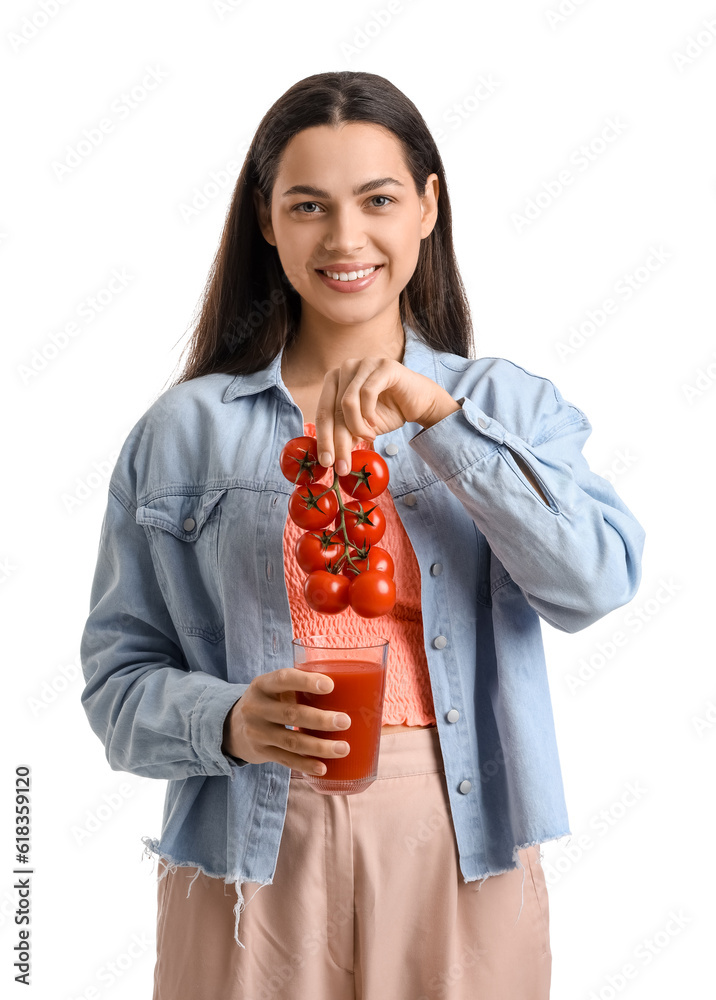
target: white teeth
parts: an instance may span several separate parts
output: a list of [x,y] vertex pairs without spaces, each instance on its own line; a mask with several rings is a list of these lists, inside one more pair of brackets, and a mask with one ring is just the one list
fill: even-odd
[[348,281],[356,280],[356,278],[361,278],[366,276],[376,270],[375,265],[369,269],[349,272],[336,272],[324,271],[325,274],[335,280]]

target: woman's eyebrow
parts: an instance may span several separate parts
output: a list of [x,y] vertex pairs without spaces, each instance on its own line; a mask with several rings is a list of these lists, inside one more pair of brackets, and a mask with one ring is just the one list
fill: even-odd
[[[391,177],[386,177],[368,181],[358,186],[353,189],[353,195],[357,196],[375,189],[391,185],[404,186],[400,181]],[[325,190],[308,185],[297,184],[291,187],[283,193],[282,197],[293,196],[293,195],[302,194],[326,199],[330,199],[330,194]]]

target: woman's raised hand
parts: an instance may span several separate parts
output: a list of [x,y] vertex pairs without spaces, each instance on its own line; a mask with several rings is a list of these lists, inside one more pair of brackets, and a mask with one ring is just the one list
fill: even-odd
[[326,373],[316,412],[316,432],[319,462],[324,468],[335,464],[338,475],[345,475],[351,467],[351,452],[355,438],[373,440],[376,435],[387,433],[410,421],[429,426],[438,407],[458,409],[458,405],[446,391],[431,379],[408,368],[396,360],[384,357],[368,357],[360,359],[347,359],[341,366]]

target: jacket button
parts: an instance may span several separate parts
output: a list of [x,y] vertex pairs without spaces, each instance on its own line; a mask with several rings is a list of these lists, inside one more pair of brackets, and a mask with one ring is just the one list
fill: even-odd
[[409,494],[404,497],[404,503],[408,506],[413,507],[417,502],[417,497],[413,494]]
[[392,443],[386,445],[385,450],[385,454],[392,456],[398,453],[399,449],[397,445]]
[[488,426],[487,422],[484,418],[480,417],[479,419],[478,417],[478,425],[479,427],[484,429]]
[[190,517],[185,519],[183,523],[183,527],[185,531],[191,531],[195,528],[196,524],[195,520]]
[[433,647],[440,649],[444,648],[447,644],[447,639],[444,635],[439,635],[433,639]]
[[471,789],[471,782],[465,778],[459,785],[458,789],[461,794],[467,794]]
[[431,574],[434,576],[440,575],[443,570],[442,564],[438,562],[433,564],[430,569]]
[[453,708],[447,713],[446,717],[447,721],[451,723],[455,723],[459,718],[460,714],[458,710]]

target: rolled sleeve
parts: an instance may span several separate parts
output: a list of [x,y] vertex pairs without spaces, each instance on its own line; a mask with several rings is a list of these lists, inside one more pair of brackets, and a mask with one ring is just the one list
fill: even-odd
[[432,469],[439,478],[445,481],[458,474],[466,468],[494,454],[504,439],[504,429],[464,395],[455,401],[462,407],[431,426],[423,429],[411,439],[410,445]]
[[[461,407],[413,437],[409,444],[458,499],[488,541],[493,553],[536,611],[553,626],[570,633],[585,627],[632,599],[640,582],[644,531],[609,482],[590,470],[581,452],[592,427],[581,410],[566,402],[548,380],[539,380],[541,395],[534,398],[530,434],[524,432],[525,416],[531,400],[519,399],[522,436],[509,429],[510,415],[503,406],[500,420],[479,407],[468,395],[455,399]],[[520,469],[516,455],[525,463],[544,495],[544,500]]]
[[207,685],[197,701],[191,717],[191,740],[196,754],[208,767],[221,766],[224,774],[231,775],[232,771],[230,764],[245,766],[248,762],[225,753],[221,748],[223,740],[223,728],[226,717],[236,701],[245,693],[249,685],[227,683],[217,679],[218,685]]

